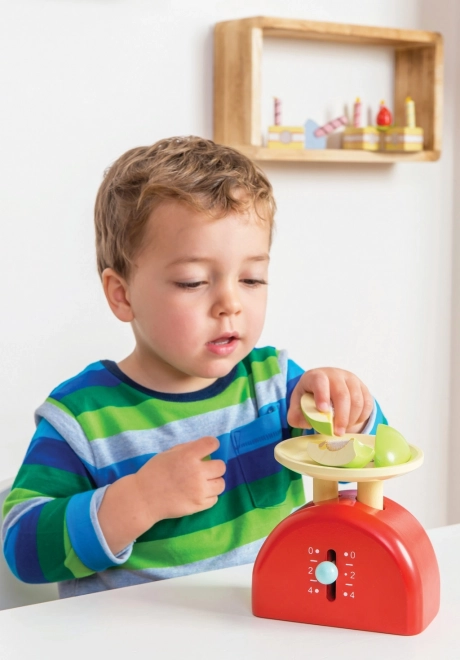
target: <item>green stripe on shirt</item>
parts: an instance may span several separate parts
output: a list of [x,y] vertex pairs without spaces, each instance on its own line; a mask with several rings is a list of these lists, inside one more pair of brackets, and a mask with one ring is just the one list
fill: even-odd
[[161,568],[175,566],[186,563],[190,563],[213,557],[252,542],[268,535],[276,525],[288,515],[292,509],[304,503],[303,484],[302,480],[295,480],[291,485],[288,491],[284,506],[264,509],[253,509],[237,519],[225,522],[212,528],[176,537],[141,543],[136,543],[131,557],[120,568],[135,570],[140,570],[154,567]]

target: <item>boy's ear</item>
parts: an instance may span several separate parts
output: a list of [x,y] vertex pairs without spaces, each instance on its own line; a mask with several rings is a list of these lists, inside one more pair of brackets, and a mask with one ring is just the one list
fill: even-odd
[[102,273],[102,282],[105,295],[111,310],[118,319],[124,322],[129,322],[133,320],[133,315],[128,296],[128,287],[126,281],[111,268],[106,268]]

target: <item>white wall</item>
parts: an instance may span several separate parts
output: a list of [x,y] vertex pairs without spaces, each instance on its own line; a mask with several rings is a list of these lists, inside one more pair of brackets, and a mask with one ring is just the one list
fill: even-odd
[[[55,385],[98,358],[122,359],[132,347],[130,329],[113,319],[104,301],[95,268],[92,217],[94,199],[104,168],[126,149],[175,134],[195,134],[212,137],[212,27],[217,21],[260,14],[408,28],[443,29],[452,58],[454,32],[449,13],[455,0],[373,0],[321,0],[224,0],[171,0],[168,4],[139,0],[0,0],[1,86],[2,195],[0,202],[0,260],[2,291],[0,418],[3,435],[0,480],[16,473],[33,431],[33,411]],[[266,170],[275,187],[279,209],[271,279],[271,301],[263,342],[289,348],[292,356],[306,368],[328,364],[352,369],[368,383],[392,423],[426,452],[426,466],[411,475],[386,483],[386,494],[398,500],[430,528],[448,521],[449,403],[451,296],[451,240],[453,200],[454,73],[452,63],[447,71],[444,155],[439,163],[372,167],[356,165],[266,165]],[[375,61],[378,83],[366,73],[365,89],[356,91],[358,76],[346,90],[332,63],[321,61],[335,86],[333,92],[328,77],[319,89],[304,77],[299,97],[292,97],[292,107],[300,101],[302,122],[311,96],[315,113],[333,113],[338,103],[350,102],[359,92],[373,102],[392,87],[383,51]],[[268,43],[264,59],[264,104],[270,103],[267,68],[293,55],[292,47]],[[293,64],[301,74],[307,51],[301,47]],[[450,522],[460,521],[459,510],[450,512]]]
[[[449,520],[458,522],[460,518],[460,480],[458,476],[458,466],[460,462],[459,422],[460,400],[460,258],[460,223],[460,131],[456,130],[452,136],[452,140],[454,151],[454,170],[453,174],[454,194],[452,253],[453,266],[452,279],[452,308],[453,312],[452,321],[451,386],[451,408],[449,481],[450,487],[449,491],[448,514]],[[455,106],[454,125],[458,120],[458,114],[460,110],[460,47],[456,38],[456,47],[452,59],[453,74],[455,81],[452,92],[455,96]],[[452,9],[449,13],[452,23],[452,30],[457,36],[460,32],[460,6],[456,0],[451,0]]]

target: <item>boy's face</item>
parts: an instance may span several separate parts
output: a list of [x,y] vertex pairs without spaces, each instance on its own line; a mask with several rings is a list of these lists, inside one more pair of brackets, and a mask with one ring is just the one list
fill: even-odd
[[167,391],[191,391],[205,387],[213,380],[225,375],[252,350],[259,338],[263,327],[266,309],[269,254],[269,223],[261,223],[254,210],[243,216],[234,212],[220,219],[213,220],[174,201],[168,201],[161,204],[150,217],[145,237],[145,245],[137,259],[126,292],[132,314],[132,325],[136,338],[135,361],[151,379],[152,388]]

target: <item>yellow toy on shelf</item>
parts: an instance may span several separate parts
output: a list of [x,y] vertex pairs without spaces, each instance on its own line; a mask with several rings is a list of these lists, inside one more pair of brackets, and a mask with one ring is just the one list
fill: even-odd
[[357,149],[369,151],[378,151],[380,144],[380,132],[374,127],[369,126],[365,127],[350,127],[345,129],[343,133],[342,147],[345,149]]
[[371,126],[361,127],[362,107],[362,103],[359,97],[355,100],[353,111],[353,126],[345,129],[343,134],[342,145],[342,149],[350,149],[372,151],[378,151],[380,143],[380,135],[377,129]]
[[411,152],[422,151],[424,146],[424,132],[422,127],[416,127],[415,104],[412,98],[408,96],[405,103],[405,112],[406,124],[404,127],[398,126],[392,127],[388,129],[384,137],[383,147],[385,151],[392,152],[398,151]]
[[269,126],[268,143],[268,147],[277,149],[282,148],[287,149],[304,149],[304,128],[297,126],[292,127],[288,126]]
[[388,129],[384,139],[384,149],[389,152],[398,151],[412,152],[417,151],[422,151],[423,149],[424,138],[423,129],[419,127],[412,128],[406,127],[395,127]]
[[304,149],[305,133],[303,126],[285,126],[281,125],[281,99],[274,97],[274,125],[268,127],[268,148],[281,149]]

